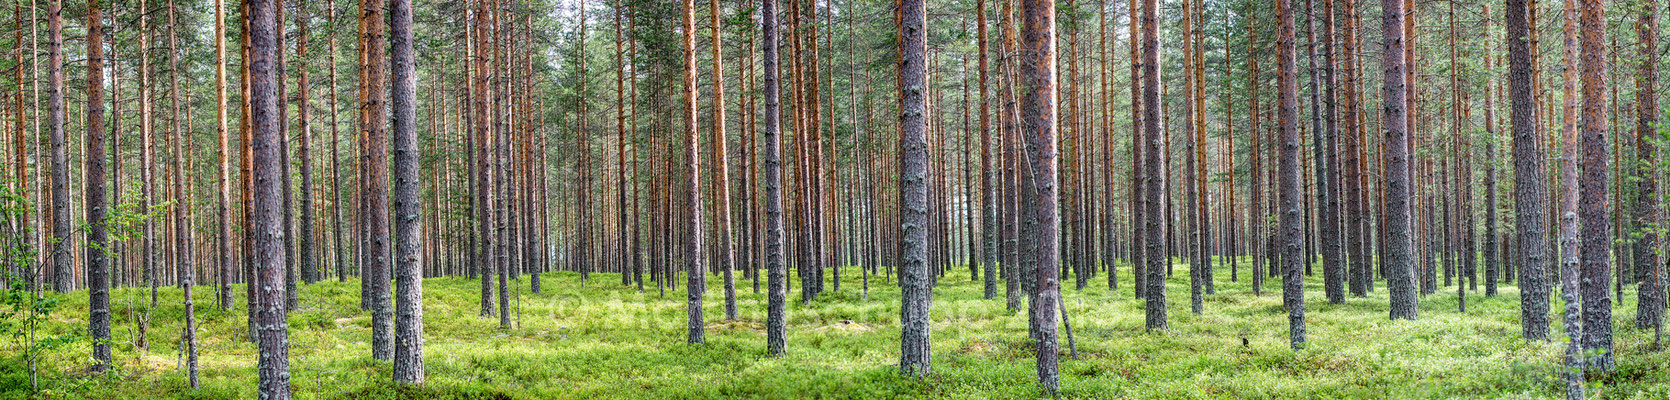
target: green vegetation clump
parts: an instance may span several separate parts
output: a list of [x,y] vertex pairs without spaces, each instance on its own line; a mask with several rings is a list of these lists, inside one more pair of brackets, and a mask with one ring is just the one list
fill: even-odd
[[[516,330],[499,330],[496,318],[479,317],[479,283],[465,278],[435,278],[425,281],[425,348],[428,382],[416,389],[390,384],[390,363],[370,359],[369,315],[358,308],[358,282],[302,284],[298,309],[290,315],[292,385],[297,399],[888,398],[1039,398],[1024,313],[1006,312],[1002,299],[982,300],[982,286],[957,269],[940,279],[932,301],[933,374],[921,381],[897,374],[899,291],[893,280],[872,276],[867,298],[855,268],[844,268],[842,291],[828,293],[809,304],[798,303],[798,285],[790,287],[788,354],[768,358],[764,344],[765,297],[738,275],[738,321],[722,321],[723,291],[716,283],[707,291],[708,344],[685,345],[684,293],[658,294],[651,281],[645,293],[618,285],[618,276],[595,273],[584,288],[575,273],[543,274],[544,294],[532,294],[523,278],[512,302]],[[1556,398],[1561,394],[1557,367],[1564,343],[1520,340],[1517,288],[1506,285],[1495,298],[1470,295],[1467,314],[1457,314],[1453,287],[1422,298],[1418,321],[1389,321],[1385,290],[1330,306],[1322,295],[1320,275],[1307,279],[1309,341],[1307,350],[1288,350],[1286,313],[1274,285],[1255,297],[1248,282],[1219,282],[1202,315],[1189,314],[1187,268],[1178,264],[1170,283],[1171,331],[1150,333],[1143,328],[1142,302],[1132,298],[1128,279],[1116,293],[1101,287],[1063,290],[1080,358],[1062,360],[1062,398],[1221,399],[1341,399]],[[215,308],[213,286],[196,287],[203,388],[190,390],[179,364],[178,336],[184,320],[179,288],[166,289],[151,319],[149,349],[134,348],[134,314],[143,312],[149,289],[125,288],[112,292],[116,370],[108,374],[89,374],[87,342],[52,349],[41,357],[41,393],[31,395],[21,341],[0,336],[0,398],[107,399],[229,399],[254,398],[256,347],[246,341],[244,304],[227,313]],[[1670,399],[1670,354],[1652,348],[1652,332],[1618,323],[1617,372],[1589,377],[1590,394],[1597,398]],[[52,295],[63,303],[39,329],[42,337],[72,336],[86,329],[86,292]],[[1620,301],[1617,321],[1632,321],[1634,301]],[[235,299],[243,301],[242,286],[235,286]]]

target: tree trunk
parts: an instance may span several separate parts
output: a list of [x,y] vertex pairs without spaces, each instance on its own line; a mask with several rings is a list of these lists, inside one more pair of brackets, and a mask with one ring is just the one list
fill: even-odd
[[1134,298],[1143,298],[1147,289],[1145,269],[1149,235],[1146,235],[1148,198],[1145,194],[1145,165],[1144,156],[1146,149],[1145,129],[1142,93],[1145,82],[1142,78],[1142,64],[1147,62],[1142,52],[1147,43],[1142,39],[1144,24],[1138,17],[1149,2],[1130,0],[1129,5],[1129,57],[1131,65],[1130,75],[1131,143],[1131,185],[1128,196],[1131,206],[1129,222],[1131,231],[1131,252],[1130,259],[1132,271]]
[[1516,239],[1520,294],[1522,334],[1527,340],[1547,339],[1549,305],[1547,220],[1544,212],[1547,208],[1542,202],[1549,198],[1545,184],[1545,170],[1541,136],[1538,132],[1533,86],[1531,47],[1526,39],[1532,35],[1528,20],[1527,0],[1510,0],[1506,2],[1505,35],[1508,54],[1511,129],[1513,139],[1512,148],[1515,172],[1514,198],[1517,234]]
[[685,102],[682,106],[685,139],[684,162],[688,167],[686,207],[688,211],[688,240],[686,248],[687,289],[687,341],[691,344],[705,344],[705,326],[703,321],[702,298],[706,288],[703,218],[699,146],[700,141],[697,129],[698,100],[695,36],[695,11],[694,0],[683,0],[683,79]]
[[217,223],[216,234],[218,282],[217,302],[222,312],[232,309],[232,298],[230,283],[233,279],[232,271],[235,261],[231,246],[230,190],[231,172],[229,138],[227,122],[227,94],[225,30],[225,13],[223,0],[216,0],[215,4],[216,98],[216,115],[219,169],[217,183]]
[[492,230],[494,194],[491,189],[492,175],[489,141],[492,135],[488,117],[487,91],[488,87],[488,61],[486,56],[488,24],[487,14],[489,7],[488,0],[478,0],[471,12],[473,31],[473,84],[470,90],[471,94],[475,152],[475,178],[476,240],[479,247],[475,258],[480,280],[480,316],[494,316],[492,275],[488,266],[494,258],[495,251]]
[[[1484,163],[1485,173],[1485,192],[1486,200],[1485,225],[1486,229],[1484,253],[1486,297],[1494,297],[1497,293],[1497,287],[1500,276],[1500,240],[1498,229],[1497,169],[1495,163],[1488,161]],[[1495,97],[1499,94],[1496,90],[1494,75],[1486,77],[1485,110],[1485,155],[1484,160],[1496,160],[1496,138]],[[1486,70],[1494,71],[1495,55],[1491,54],[1485,57]],[[1492,26],[1491,20],[1487,18],[1485,22],[1486,31]],[[1490,15],[1490,6],[1486,4],[1486,14]]]
[[1658,59],[1658,34],[1656,13],[1658,6],[1656,2],[1642,2],[1643,8],[1636,26],[1641,43],[1640,57],[1642,61],[1638,78],[1636,139],[1637,153],[1639,159],[1636,210],[1636,225],[1641,227],[1642,235],[1635,244],[1636,266],[1647,269],[1644,278],[1638,288],[1638,300],[1636,326],[1642,329],[1651,329],[1660,327],[1665,304],[1663,293],[1664,266],[1660,263],[1657,252],[1658,240],[1656,232],[1659,214],[1657,187],[1655,177],[1658,166],[1655,159],[1657,148],[1655,140],[1659,111],[1656,91]]
[[[1330,304],[1341,304],[1344,300],[1345,263],[1341,237],[1341,179],[1337,137],[1336,132],[1338,118],[1336,110],[1334,44],[1335,24],[1332,0],[1320,0],[1323,4],[1321,15],[1322,30],[1310,38],[1314,43],[1320,35],[1322,76],[1321,81],[1323,93],[1319,102],[1324,104],[1320,111],[1313,105],[1313,123],[1318,117],[1326,123],[1322,125],[1313,124],[1325,145],[1318,152],[1319,168],[1319,193],[1326,196],[1318,201],[1322,204],[1320,236],[1328,239],[1322,244],[1324,292]],[[1311,8],[1313,22],[1316,9]]]
[[259,351],[258,374],[258,394],[263,399],[288,399],[290,395],[288,364],[288,327],[285,317],[284,233],[282,227],[281,165],[285,158],[281,145],[280,125],[284,122],[278,117],[276,54],[280,51],[278,47],[276,11],[280,5],[271,0],[247,0],[246,5],[250,43],[250,94],[249,100],[251,136],[250,149],[253,176],[250,230],[256,232],[252,255],[256,273],[252,278],[252,286],[259,287],[258,303],[250,308],[256,316],[256,340]]
[[786,279],[783,249],[783,227],[781,154],[779,82],[779,41],[776,0],[762,0],[760,9],[762,44],[764,123],[764,169],[763,174],[765,193],[765,259],[768,272],[768,284],[767,351],[773,355],[780,355],[784,352],[786,335]]
[[299,134],[297,155],[300,172],[300,224],[296,233],[299,237],[298,269],[302,281],[310,284],[319,280],[318,268],[318,260],[314,238],[314,220],[313,185],[311,153],[311,129],[309,88],[310,84],[307,63],[308,27],[311,17],[305,6],[298,6],[295,24],[297,28],[296,39],[296,56],[298,64],[297,105]]
[[1249,123],[1249,133],[1251,145],[1249,153],[1251,182],[1248,188],[1250,192],[1248,219],[1249,225],[1246,237],[1250,239],[1249,254],[1252,259],[1252,289],[1255,296],[1261,296],[1264,283],[1266,253],[1268,249],[1263,243],[1268,222],[1264,209],[1266,201],[1262,196],[1266,192],[1262,162],[1264,153],[1262,146],[1266,140],[1261,137],[1263,133],[1263,117],[1258,100],[1259,70],[1255,23],[1258,19],[1252,18],[1254,2],[1248,2],[1243,14],[1246,19],[1246,50],[1247,80]]
[[1344,181],[1347,232],[1345,237],[1349,261],[1348,272],[1348,286],[1351,294],[1358,297],[1366,296],[1367,289],[1365,273],[1370,271],[1365,224],[1367,216],[1364,208],[1363,168],[1361,159],[1363,140],[1358,101],[1359,83],[1357,73],[1358,52],[1356,0],[1341,0],[1342,33],[1341,64],[1344,68],[1339,100],[1344,104],[1342,116],[1345,121],[1343,163],[1345,170]]
[[1023,47],[1020,76],[1023,81],[1022,118],[1024,123],[1030,175],[1037,201],[1033,206],[1037,225],[1034,235],[1036,245],[1036,276],[1027,278],[1035,279],[1032,304],[1038,330],[1035,334],[1038,381],[1047,394],[1059,391],[1058,350],[1056,317],[1060,300],[1058,273],[1060,269],[1059,197],[1056,140],[1057,118],[1056,114],[1055,5],[1052,0],[1023,0],[1024,23],[1022,38]]
[[1383,66],[1383,118],[1386,158],[1385,205],[1386,239],[1384,259],[1390,297],[1390,318],[1414,320],[1418,315],[1418,296],[1413,267],[1413,222],[1410,202],[1412,191],[1405,91],[1406,81],[1404,51],[1407,39],[1404,30],[1404,0],[1383,0]]
[[360,128],[366,150],[361,156],[363,189],[362,196],[365,207],[362,211],[367,226],[366,273],[362,278],[362,284],[370,289],[372,320],[372,357],[381,360],[390,360],[393,352],[392,309],[389,286],[390,282],[389,201],[388,135],[383,121],[387,120],[382,99],[386,40],[384,35],[385,17],[382,4],[373,0],[363,0],[360,7],[360,29],[365,57],[361,66],[365,80],[361,86],[367,93],[362,96],[361,112],[365,114]]
[[73,244],[70,212],[68,159],[65,135],[64,68],[62,0],[50,0],[48,9],[49,53],[48,74],[49,120],[51,163],[52,249],[53,291],[66,292],[73,290],[72,272],[74,259],[69,250]]
[[[111,313],[109,304],[111,255],[108,251],[111,242],[108,236],[108,209],[105,174],[106,158],[103,91],[103,23],[98,0],[87,2],[87,91],[84,182],[85,220],[88,226],[85,253],[89,293],[89,322],[93,348],[92,355],[94,372],[103,372],[111,367]],[[65,228],[62,233],[69,234],[69,229]]]
[[[1561,166],[1562,188],[1560,199],[1562,212],[1559,239],[1561,251],[1560,264],[1557,269],[1561,286],[1561,297],[1565,305],[1562,324],[1565,329],[1566,350],[1564,356],[1566,396],[1568,400],[1584,399],[1584,376],[1583,329],[1585,322],[1582,317],[1582,284],[1579,250],[1579,183],[1577,150],[1578,146],[1578,116],[1580,108],[1578,94],[1579,55],[1578,0],[1565,0],[1563,10],[1563,120],[1562,139],[1564,143]],[[1533,254],[1526,254],[1525,270],[1539,266]],[[1534,315],[1546,327],[1546,310]],[[1525,32],[1525,36],[1530,36],[1527,29],[1517,29],[1510,32]],[[1534,317],[1527,314],[1523,319],[1530,321]],[[1531,8],[1530,15],[1534,17],[1535,8]],[[1605,289],[1603,284],[1599,290],[1604,293]],[[1547,303],[1539,299],[1538,305]],[[1534,41],[1531,49],[1537,49]],[[1521,107],[1516,100],[1516,109]]]
[[[153,169],[154,154],[153,129],[153,119],[151,99],[149,18],[145,15],[141,15],[136,18],[139,24],[140,61],[138,77],[139,113],[141,139],[140,158],[141,180],[141,189],[139,202],[140,210],[149,213],[152,206],[155,189],[155,177]],[[157,274],[156,270],[157,236],[155,221],[147,218],[140,225],[139,234],[144,237],[139,238],[141,250],[140,259],[142,279],[150,287],[150,301],[148,311],[157,307]],[[140,0],[140,9],[149,14],[149,1]],[[138,342],[142,347],[145,341],[142,337]]]
[[994,299],[997,295],[997,288],[998,216],[995,204],[997,191],[993,181],[991,137],[989,78],[989,39],[986,0],[976,0],[979,89],[979,132],[981,151],[981,177],[982,261],[985,271],[984,287],[983,295],[985,299]]
[[1146,262],[1144,280],[1146,287],[1146,312],[1145,327],[1150,330],[1168,330],[1166,298],[1166,272],[1163,267],[1170,262],[1165,253],[1165,232],[1162,227],[1167,224],[1164,206],[1162,202],[1165,197],[1164,185],[1161,181],[1164,171],[1160,154],[1161,113],[1159,107],[1159,90],[1157,0],[1142,0],[1143,6],[1141,20],[1144,27],[1142,40],[1143,78],[1142,88],[1143,94],[1143,151],[1148,157],[1143,157],[1145,208],[1144,212],[1145,256]]
[[390,60],[392,76],[393,174],[393,212],[395,216],[395,275],[398,306],[393,347],[393,378],[396,383],[419,384],[425,380],[422,343],[423,330],[422,265],[419,250],[424,239],[420,233],[422,212],[419,198],[422,184],[419,180],[420,167],[415,122],[415,95],[417,83],[413,57],[412,0],[394,0],[389,3]]
[[196,271],[193,234],[191,223],[191,202],[187,194],[187,177],[191,175],[187,170],[191,165],[185,154],[188,147],[185,142],[191,139],[180,120],[182,113],[180,102],[180,78],[176,7],[174,0],[168,0],[169,33],[170,97],[171,105],[170,116],[174,157],[173,166],[173,184],[175,251],[176,262],[179,273],[179,284],[182,289],[182,303],[185,313],[182,342],[187,358],[188,382],[193,389],[200,387],[198,358],[197,327],[193,292]]
[[899,88],[901,109],[900,166],[899,196],[902,227],[903,259],[899,262],[902,306],[901,311],[901,369],[907,374],[921,377],[931,373],[930,318],[932,277],[929,271],[928,198],[929,194],[926,92],[927,88],[926,25],[926,6],[924,0],[902,0],[900,4],[899,34],[902,47],[899,68]]
[[[23,66],[25,56],[23,37],[24,25],[23,8],[20,1],[14,9],[14,18],[17,28],[13,36],[14,47],[17,48],[14,68],[17,90],[13,95],[14,119],[12,142],[14,152],[13,157],[14,189],[27,200],[30,193],[28,165],[26,161],[28,157],[26,132],[29,123],[24,94],[27,89]],[[17,240],[14,244],[20,249],[35,250],[35,237],[30,223],[31,217],[28,207],[22,207],[15,216],[17,223]],[[37,275],[36,266],[18,266],[20,276],[27,284],[26,289],[32,292],[41,284],[41,277]],[[38,47],[31,46],[29,52],[33,53],[38,51]]]
[[710,4],[713,64],[713,93],[712,97],[713,153],[717,197],[715,214],[718,224],[715,228],[719,237],[718,267],[722,270],[724,282],[725,308],[725,320],[736,320],[736,298],[734,284],[734,245],[732,241],[729,171],[725,118],[724,67],[719,0],[712,0]]
[[1591,354],[1587,361],[1589,368],[1601,372],[1612,371],[1614,364],[1612,330],[1610,257],[1611,228],[1607,220],[1609,209],[1607,205],[1609,153],[1606,144],[1608,132],[1606,89],[1608,85],[1606,38],[1605,4],[1598,0],[1583,0],[1579,9],[1579,21],[1581,25],[1582,123],[1581,136],[1582,152],[1577,215],[1581,222],[1581,247],[1583,319],[1584,330],[1582,340],[1584,351]]
[[1279,236],[1282,247],[1280,259],[1283,279],[1283,303],[1289,314],[1289,337],[1291,347],[1296,350],[1304,347],[1306,334],[1303,277],[1303,265],[1308,258],[1303,253],[1303,226],[1301,206],[1304,195],[1301,180],[1300,150],[1295,25],[1291,0],[1277,0],[1278,27],[1277,59],[1278,114],[1280,134],[1280,154],[1279,179],[1280,193]]

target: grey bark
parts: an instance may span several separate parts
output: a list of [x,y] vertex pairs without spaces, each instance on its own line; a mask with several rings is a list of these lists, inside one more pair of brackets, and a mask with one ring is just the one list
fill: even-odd
[[928,153],[926,137],[927,120],[926,109],[926,19],[925,0],[903,0],[900,7],[900,40],[902,51],[899,66],[901,143],[900,186],[901,239],[903,246],[899,270],[901,288],[901,353],[900,368],[907,374],[923,376],[931,372],[930,319],[932,277],[928,267],[929,238],[928,197]]
[[[1405,37],[1403,18],[1404,0],[1382,0],[1383,17],[1382,30],[1384,35],[1383,46],[1383,123],[1385,131],[1386,166],[1385,199],[1385,246],[1384,265],[1390,299],[1390,318],[1414,320],[1418,315],[1418,295],[1414,275],[1411,200],[1411,185],[1408,122],[1405,95],[1406,80],[1404,55]],[[1372,276],[1364,279],[1372,281]]]
[[1144,4],[1141,19],[1143,26],[1142,64],[1143,129],[1143,152],[1150,157],[1143,157],[1143,175],[1145,203],[1144,208],[1145,262],[1143,278],[1146,288],[1146,313],[1145,326],[1150,330],[1168,330],[1166,303],[1166,265],[1169,261],[1165,251],[1165,231],[1163,227],[1167,224],[1163,200],[1165,191],[1161,176],[1165,173],[1160,155],[1160,125],[1159,94],[1157,0],[1142,0]]
[[1276,5],[1279,23],[1277,49],[1278,107],[1280,154],[1278,171],[1280,192],[1279,237],[1282,246],[1280,259],[1283,288],[1283,303],[1289,314],[1289,335],[1291,348],[1296,349],[1304,347],[1306,336],[1303,272],[1303,264],[1310,259],[1303,254],[1304,242],[1302,211],[1304,192],[1301,182],[1300,148],[1295,27],[1291,0],[1277,0]]
[[[89,334],[92,340],[93,372],[103,372],[111,367],[110,333],[111,321],[109,300],[110,282],[110,241],[108,237],[105,166],[107,155],[105,146],[102,60],[103,48],[102,19],[98,1],[88,1],[87,32],[87,91],[84,182],[85,220],[88,227],[85,251],[89,297]],[[60,235],[70,232],[67,227]]]
[[1541,138],[1537,131],[1535,103],[1532,82],[1532,62],[1528,40],[1531,33],[1528,23],[1527,0],[1507,0],[1505,21],[1508,55],[1511,132],[1515,175],[1514,198],[1517,234],[1517,252],[1520,294],[1522,334],[1527,340],[1546,339],[1548,334],[1548,314],[1549,310],[1547,218],[1545,200],[1549,197],[1546,189]]
[[1663,294],[1663,282],[1664,266],[1659,262],[1657,226],[1660,209],[1655,176],[1658,167],[1655,157],[1657,151],[1658,105],[1656,89],[1658,81],[1657,69],[1659,61],[1658,56],[1657,2],[1641,2],[1643,7],[1636,26],[1641,43],[1640,53],[1642,60],[1638,77],[1637,112],[1637,153],[1640,159],[1635,221],[1641,232],[1641,237],[1635,243],[1635,265],[1646,270],[1638,290],[1636,327],[1644,329],[1652,329],[1660,326],[1665,305]]
[[251,281],[259,293],[250,312],[255,313],[256,341],[259,350],[258,369],[258,397],[264,400],[282,400],[290,398],[287,323],[285,317],[285,271],[281,165],[285,158],[281,145],[280,121],[278,113],[276,55],[278,51],[276,10],[278,6],[274,0],[246,0],[251,48],[249,65],[250,69],[251,151],[252,157],[251,230],[254,234],[252,261],[256,272]]
[[423,239],[420,231],[422,211],[420,201],[421,183],[419,179],[419,150],[417,143],[415,102],[416,80],[413,56],[412,0],[393,0],[389,2],[390,62],[392,67],[393,183],[393,204],[395,244],[396,315],[393,351],[393,378],[396,383],[417,384],[425,380],[423,357],[422,261],[420,257]]
[[685,124],[683,133],[686,145],[683,154],[685,163],[688,167],[686,201],[688,213],[685,262],[687,271],[687,342],[693,344],[705,343],[705,330],[702,307],[706,286],[706,280],[704,244],[703,205],[701,194],[699,139],[697,128],[698,98],[695,38],[695,8],[693,0],[683,0],[683,79],[685,102],[681,106]]
[[783,243],[782,171],[780,125],[779,40],[776,0],[761,0],[761,17],[763,84],[762,89],[764,120],[764,179],[766,231],[764,239],[766,264],[768,271],[768,293],[767,346],[769,354],[778,355],[784,353],[786,333],[785,309],[786,295]]
[[476,243],[479,247],[475,259],[480,281],[480,316],[494,316],[492,273],[489,266],[494,258],[494,242],[491,223],[494,219],[492,180],[491,156],[489,142],[492,135],[488,117],[487,93],[488,81],[486,49],[487,45],[486,33],[488,24],[486,14],[488,7],[488,0],[478,0],[471,12],[474,44],[473,61],[473,84],[470,92],[475,151],[475,173]]

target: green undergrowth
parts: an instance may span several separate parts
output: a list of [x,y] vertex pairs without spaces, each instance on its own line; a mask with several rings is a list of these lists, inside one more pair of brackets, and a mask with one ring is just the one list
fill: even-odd
[[[290,368],[295,396],[300,399],[791,398],[1039,398],[1024,314],[1006,311],[1002,299],[983,300],[981,286],[958,267],[935,287],[932,312],[933,372],[921,380],[897,374],[899,291],[892,279],[872,277],[867,297],[856,269],[845,269],[841,289],[802,305],[796,285],[790,288],[788,353],[773,358],[764,351],[765,296],[752,291],[752,281],[738,274],[738,320],[724,321],[722,280],[712,278],[705,299],[707,344],[685,345],[685,292],[668,290],[663,297],[650,281],[645,293],[619,285],[619,275],[594,273],[584,287],[573,273],[543,274],[544,293],[532,294],[524,277],[512,303],[514,329],[499,329],[497,317],[479,317],[479,283],[460,277],[425,280],[425,358],[428,382],[417,388],[389,384],[390,363],[370,358],[370,314],[359,309],[357,281],[303,284],[298,309],[290,315]],[[1558,396],[1557,365],[1564,343],[1520,340],[1518,291],[1509,284],[1495,298],[1469,292],[1467,313],[1457,313],[1454,287],[1422,298],[1417,321],[1389,321],[1385,287],[1338,305],[1326,303],[1319,276],[1307,277],[1309,347],[1298,351],[1288,349],[1286,312],[1281,305],[1279,281],[1268,279],[1262,295],[1254,296],[1244,268],[1239,282],[1228,282],[1229,266],[1219,265],[1217,293],[1204,297],[1205,314],[1190,314],[1187,266],[1179,263],[1169,283],[1170,331],[1152,332],[1144,328],[1143,300],[1132,299],[1128,270],[1122,266],[1120,289],[1110,292],[1102,276],[1080,291],[1066,278],[1063,296],[1071,321],[1079,359],[1069,359],[1062,343],[1062,398],[1330,398],[1549,398]],[[137,399],[237,399],[254,397],[256,348],[246,341],[242,286],[234,287],[238,306],[228,313],[216,309],[209,285],[196,288],[203,387],[191,390],[177,364],[183,317],[179,289],[163,289],[161,306],[151,311],[147,350],[137,348],[135,321],[148,301],[148,289],[118,289],[112,293],[116,371],[98,375],[87,372],[90,342],[82,340],[42,358],[42,392],[31,394],[19,340],[0,337],[0,398]],[[1615,312],[1618,370],[1590,376],[1590,395],[1601,398],[1670,399],[1670,358],[1665,350],[1652,350],[1652,332],[1634,328],[1634,292],[1627,289]],[[85,334],[86,291],[69,294],[43,335]]]

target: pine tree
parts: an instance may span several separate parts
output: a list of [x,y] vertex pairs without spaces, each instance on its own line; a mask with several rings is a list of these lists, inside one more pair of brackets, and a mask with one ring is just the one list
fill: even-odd
[[1168,223],[1163,202],[1165,195],[1164,186],[1162,182],[1164,171],[1160,154],[1161,111],[1159,107],[1160,98],[1158,59],[1159,48],[1156,0],[1142,0],[1143,6],[1141,19],[1143,27],[1142,61],[1143,139],[1143,153],[1149,157],[1143,157],[1144,211],[1145,259],[1146,264],[1141,279],[1146,288],[1146,312],[1145,327],[1150,330],[1168,330],[1166,298],[1166,265],[1170,263],[1165,251],[1166,231],[1161,228]]
[[688,229],[685,258],[687,277],[687,341],[691,344],[705,344],[705,326],[703,320],[702,297],[706,290],[703,216],[701,194],[699,140],[697,124],[698,104],[697,73],[695,39],[695,11],[694,0],[682,0],[683,34],[683,84],[685,98],[682,107],[684,126],[684,162],[688,166],[687,179],[686,208],[689,212],[687,224]]
[[1056,328],[1056,312],[1060,297],[1058,273],[1061,260],[1058,206],[1060,202],[1056,144],[1057,138],[1055,59],[1055,5],[1053,0],[1024,0],[1022,7],[1025,22],[1022,35],[1023,49],[1020,72],[1024,90],[1021,111],[1026,134],[1026,146],[1036,202],[1033,206],[1037,225],[1033,235],[1036,241],[1036,276],[1015,278],[1035,280],[1031,303],[1036,320],[1037,370],[1039,383],[1047,394],[1059,391],[1058,346]]
[[1385,270],[1387,275],[1391,306],[1390,318],[1414,320],[1418,314],[1418,297],[1414,273],[1412,232],[1413,222],[1410,201],[1412,193],[1407,110],[1405,101],[1406,69],[1404,48],[1407,40],[1404,30],[1404,0],[1383,0],[1383,50],[1384,58],[1383,122],[1386,135],[1384,145],[1387,160],[1385,188],[1386,214],[1386,239]]
[[51,230],[52,272],[52,291],[63,292],[73,290],[72,271],[74,261],[69,249],[73,243],[70,212],[68,159],[65,128],[64,71],[65,59],[63,43],[62,0],[50,0],[47,13],[49,38],[48,87],[50,149],[51,155]]
[[393,194],[392,198],[394,219],[394,269],[397,306],[393,348],[393,378],[396,383],[419,384],[425,380],[422,343],[423,330],[422,265],[420,254],[424,239],[420,232],[422,213],[419,197],[422,184],[419,180],[419,151],[415,124],[417,80],[413,57],[412,0],[394,0],[389,3],[390,61],[392,68],[392,110]]
[[1638,290],[1636,327],[1644,329],[1659,329],[1665,304],[1663,291],[1664,269],[1657,254],[1658,238],[1656,231],[1660,209],[1654,171],[1658,168],[1655,158],[1657,150],[1655,133],[1658,126],[1657,76],[1658,56],[1657,2],[1644,1],[1636,27],[1641,46],[1637,101],[1636,148],[1639,159],[1635,223],[1641,230],[1641,236],[1635,243],[1635,265],[1647,270]]
[[1304,194],[1301,185],[1300,140],[1299,129],[1295,24],[1291,0],[1277,0],[1278,34],[1277,46],[1278,110],[1280,137],[1279,185],[1280,189],[1279,238],[1282,248],[1280,259],[1283,279],[1283,303],[1289,314],[1289,338],[1292,349],[1301,349],[1306,340],[1305,312],[1302,264],[1309,259],[1303,252],[1303,225],[1301,205]]
[[764,158],[763,185],[765,189],[765,234],[764,238],[765,262],[768,271],[767,340],[767,349],[773,356],[784,353],[786,336],[786,266],[784,262],[784,240],[781,157],[779,58],[778,9],[776,0],[761,0],[760,15],[761,24],[763,81],[762,87],[764,128]]
[[927,77],[926,37],[926,6],[924,0],[900,0],[899,28],[901,48],[899,68],[899,87],[901,110],[899,195],[903,246],[899,269],[899,282],[902,287],[901,328],[901,356],[900,367],[907,375],[924,376],[931,373],[930,318],[932,276],[929,267],[929,175],[929,152],[926,134],[928,124],[926,103]]
[[253,176],[250,230],[254,233],[252,260],[256,272],[251,278],[252,286],[258,287],[257,303],[251,306],[251,313],[255,314],[256,342],[259,350],[258,373],[258,394],[261,399],[282,400],[290,398],[290,389],[288,361],[288,327],[285,317],[284,233],[282,226],[281,165],[285,158],[281,145],[280,125],[283,121],[278,116],[277,76],[276,55],[278,51],[277,26],[280,22],[276,17],[279,3],[271,0],[247,0],[245,4],[249,29],[249,91],[251,142],[247,143],[253,158],[250,163]]
[[391,268],[389,257],[392,253],[389,241],[389,189],[388,134],[383,121],[387,120],[383,101],[386,39],[384,8],[378,0],[362,0],[359,18],[363,58],[361,66],[363,81],[360,109],[363,114],[360,128],[366,150],[361,156],[363,217],[367,227],[365,272],[361,284],[369,288],[370,308],[372,315],[372,357],[381,360],[393,359],[393,313],[389,289]]
[[1577,212],[1581,225],[1581,256],[1583,315],[1583,346],[1589,368],[1603,372],[1612,370],[1615,364],[1612,333],[1610,254],[1611,228],[1608,218],[1608,169],[1610,154],[1606,145],[1609,132],[1606,90],[1608,86],[1605,5],[1601,0],[1583,0],[1578,11],[1581,28],[1581,44],[1582,108],[1580,193]]
[[111,337],[110,295],[111,283],[111,242],[108,236],[109,205],[106,198],[106,167],[105,124],[103,96],[103,23],[98,0],[87,2],[87,91],[84,182],[85,220],[88,226],[85,256],[89,294],[89,328],[93,343],[93,372],[102,372],[110,368],[112,360],[109,341]]

